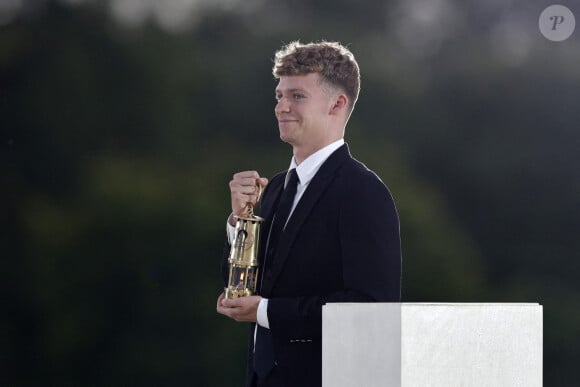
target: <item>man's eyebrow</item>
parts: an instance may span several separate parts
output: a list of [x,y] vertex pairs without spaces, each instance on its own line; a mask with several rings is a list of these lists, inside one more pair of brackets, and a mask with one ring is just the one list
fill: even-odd
[[299,88],[279,89],[277,87],[275,90],[276,95],[277,93],[290,92],[300,92],[307,93],[307,91],[305,89]]

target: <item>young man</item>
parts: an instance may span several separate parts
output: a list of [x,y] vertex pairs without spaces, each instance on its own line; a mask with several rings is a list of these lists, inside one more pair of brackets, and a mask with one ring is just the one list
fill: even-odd
[[[287,386],[298,387],[321,386],[321,331],[322,305],[329,302],[400,302],[401,276],[401,257],[398,214],[389,191],[376,175],[352,157],[343,139],[346,125],[358,97],[360,81],[358,65],[350,51],[339,43],[327,42],[304,44],[294,41],[276,53],[273,74],[279,81],[275,91],[277,103],[275,109],[281,139],[292,146],[293,154],[288,171],[274,176],[270,183],[255,170],[236,173],[230,183],[232,214],[242,214],[248,202],[257,203],[257,183],[265,187],[261,200],[260,216],[266,219],[261,228],[259,295],[232,299],[218,298],[217,311],[237,321],[252,323],[250,342],[247,386]],[[289,201],[290,215],[284,217],[282,208],[287,196],[292,197]],[[228,224],[230,234],[235,223],[231,215]]]

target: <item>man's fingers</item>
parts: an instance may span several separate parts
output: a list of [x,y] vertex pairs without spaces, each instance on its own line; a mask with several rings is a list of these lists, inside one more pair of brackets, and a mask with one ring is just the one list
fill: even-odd
[[232,308],[232,306],[230,304],[231,301],[234,301],[229,299],[223,298],[220,305],[224,308]]
[[255,322],[256,318],[257,308],[260,301],[261,297],[257,296],[250,296],[231,299],[227,299],[222,296],[218,298],[217,312],[239,322]]
[[259,178],[259,174],[257,171],[253,170],[248,170],[246,171],[240,171],[234,174],[234,177],[250,177]]
[[233,192],[238,193],[249,195],[251,195],[257,193],[258,188],[255,184],[253,185],[237,185],[232,187],[233,191]]
[[245,187],[255,187],[258,183],[264,186],[267,184],[267,180],[259,175],[257,171],[245,171],[243,172],[239,172],[235,174],[230,182],[230,188],[240,187],[244,186]]
[[235,174],[229,184],[231,196],[232,211],[234,215],[239,215],[244,213],[249,202],[255,206],[259,198],[259,193],[260,189],[257,184],[259,184],[264,187],[268,180],[265,178],[260,177],[257,171],[243,171]]
[[260,177],[259,173],[256,171],[243,171],[237,173],[233,175],[233,180],[236,181],[246,180],[254,181]]
[[222,307],[222,300],[225,298],[225,294],[222,292],[218,298],[217,300],[216,307],[217,311],[221,313],[220,310]]
[[239,321],[240,308],[237,302],[237,299],[228,299],[224,297],[219,297],[218,302],[217,309],[218,313],[222,314],[234,320]]

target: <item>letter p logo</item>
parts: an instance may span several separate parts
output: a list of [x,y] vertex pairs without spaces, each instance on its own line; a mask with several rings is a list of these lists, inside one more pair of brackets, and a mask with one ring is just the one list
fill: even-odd
[[552,30],[555,31],[558,25],[563,24],[564,20],[565,20],[564,16],[550,16],[550,20],[553,21]]
[[539,27],[540,31],[545,38],[552,41],[563,41],[569,38],[575,30],[575,18],[572,12],[567,7],[560,5],[551,5],[542,12],[539,19]]

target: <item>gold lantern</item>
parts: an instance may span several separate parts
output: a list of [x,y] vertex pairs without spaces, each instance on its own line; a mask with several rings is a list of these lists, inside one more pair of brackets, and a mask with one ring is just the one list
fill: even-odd
[[[248,202],[245,212],[242,216],[236,216],[235,237],[231,247],[228,260],[229,266],[229,272],[228,285],[225,289],[225,297],[230,299],[252,295],[256,292],[258,277],[258,252],[260,232],[260,227],[264,219],[253,214],[253,204]],[[258,190],[258,201],[261,193],[261,186],[257,184]]]

